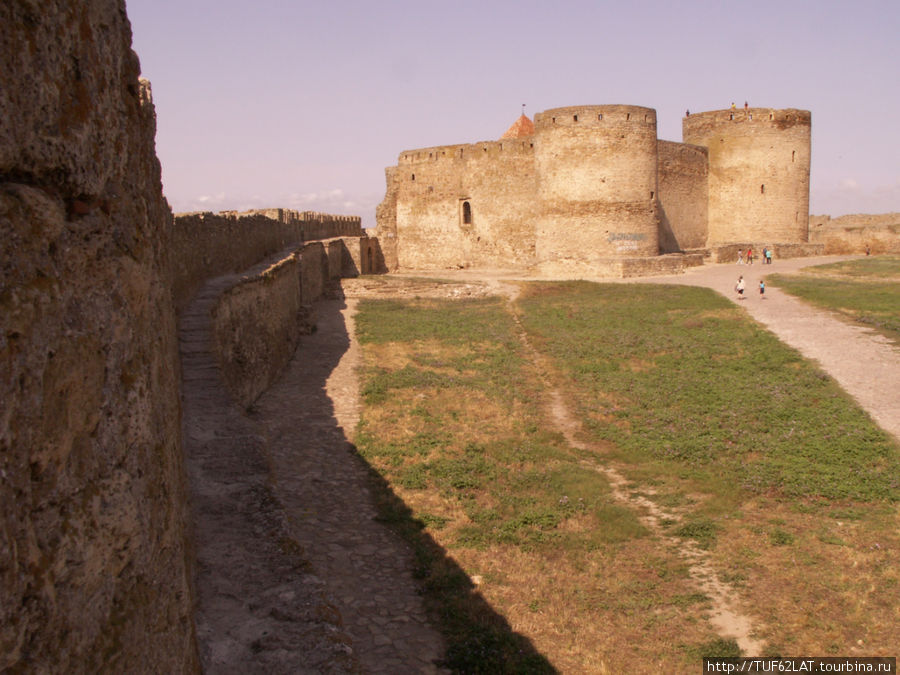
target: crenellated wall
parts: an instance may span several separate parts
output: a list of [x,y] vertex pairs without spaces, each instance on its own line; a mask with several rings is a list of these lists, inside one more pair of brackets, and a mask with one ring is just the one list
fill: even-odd
[[325,239],[335,237],[366,237],[358,216],[334,216],[311,212],[298,212],[285,209],[270,209],[263,211],[240,214],[236,212],[179,214],[175,217],[171,249],[173,283],[176,306],[180,310],[206,279],[247,269],[268,257],[291,245],[299,246],[305,241]]
[[507,268],[565,276],[603,273],[600,268],[621,269],[614,261],[720,248],[749,241],[773,241],[792,251],[807,241],[806,216],[809,202],[810,112],[762,108],[705,112],[684,118],[684,144],[658,140],[656,110],[640,106],[602,105],[555,108],[537,114],[523,135],[472,144],[437,146],[401,152],[396,166],[386,169],[387,191],[377,211],[378,232],[388,270],[469,267]]
[[[387,268],[467,267],[491,265],[501,261],[510,266],[531,264],[534,255],[533,210],[530,205],[535,189],[532,144],[530,140],[509,139],[464,145],[440,146],[401,153],[397,167],[388,171],[388,192],[378,211],[378,238],[384,248]],[[402,240],[402,248],[395,245]]]
[[123,0],[45,0],[41,3],[14,1],[0,4],[0,361],[0,672],[194,672],[198,670],[187,547],[175,316],[169,284],[170,220],[154,149],[155,117],[148,83],[141,83]]

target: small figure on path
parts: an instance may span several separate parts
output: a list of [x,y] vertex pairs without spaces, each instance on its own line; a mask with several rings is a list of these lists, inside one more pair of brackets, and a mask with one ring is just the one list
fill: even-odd
[[759,291],[760,297],[761,299],[765,299],[765,284],[764,280],[761,279],[759,283]]
[[748,265],[752,265],[753,261],[753,257],[752,248],[748,248],[747,255],[747,263]]
[[745,282],[743,276],[741,275],[738,280],[736,284],[735,289],[738,295],[738,299],[740,300],[744,299]]
[[745,101],[744,106],[745,112],[748,108],[748,103],[749,102]]
[[868,244],[867,243],[865,251],[867,257],[868,256],[870,255],[870,248]]
[[768,248],[764,246],[762,253],[763,260],[763,264],[765,264],[767,260],[768,254]]
[[771,264],[772,262],[772,250],[767,248],[765,256],[765,260],[766,264]]
[[731,105],[731,109],[733,110],[737,109],[736,108],[735,102],[732,102]]
[[743,251],[739,249],[738,253],[738,257],[737,262],[738,266],[743,264]]
[[687,109],[685,115],[686,117],[690,117],[690,113],[689,109]]

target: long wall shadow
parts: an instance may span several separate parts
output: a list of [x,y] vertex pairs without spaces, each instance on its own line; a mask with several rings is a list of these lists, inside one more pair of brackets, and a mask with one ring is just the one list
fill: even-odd
[[304,338],[282,377],[254,403],[251,414],[265,434],[273,490],[286,511],[288,528],[340,618],[363,669],[402,672],[556,672],[548,660],[479,594],[473,582],[445,549],[426,533],[423,525],[381,475],[358,454],[341,425],[353,426],[358,418],[356,382],[350,357],[341,361],[352,347],[343,313],[348,307],[342,299],[318,301],[318,331]]

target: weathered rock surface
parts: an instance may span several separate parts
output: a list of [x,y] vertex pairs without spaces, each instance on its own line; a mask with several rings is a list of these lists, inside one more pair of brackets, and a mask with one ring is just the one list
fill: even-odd
[[186,546],[175,323],[165,261],[171,218],[162,190],[154,147],[155,119],[148,86],[141,83],[123,0],[6,0],[0,8],[0,358],[0,670],[35,672],[188,672],[197,669]]

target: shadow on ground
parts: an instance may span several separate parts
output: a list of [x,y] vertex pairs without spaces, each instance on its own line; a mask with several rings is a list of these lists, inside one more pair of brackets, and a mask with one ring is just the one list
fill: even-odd
[[317,332],[303,339],[284,375],[253,405],[252,414],[266,439],[271,484],[286,513],[291,532],[340,617],[363,669],[370,672],[450,671],[472,673],[525,672],[556,673],[549,661],[480,595],[472,581],[447,552],[425,530],[424,525],[374,468],[359,455],[343,430],[354,428],[358,418],[355,342],[351,344],[352,316],[344,299],[333,299],[317,302]]

